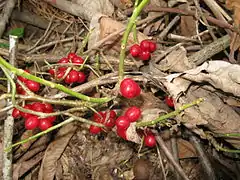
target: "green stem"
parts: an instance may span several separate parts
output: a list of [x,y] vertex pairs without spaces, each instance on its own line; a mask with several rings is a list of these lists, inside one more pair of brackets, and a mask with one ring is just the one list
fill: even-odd
[[154,120],[145,122],[140,122],[136,123],[136,127],[151,126],[166,120],[169,118],[173,117],[179,114],[184,110],[200,103],[205,99],[202,98],[200,98],[196,100],[191,103],[187,104],[184,105],[174,111],[162,116],[161,116]]
[[82,100],[98,103],[105,103],[111,100],[112,99],[107,97],[103,98],[93,98],[82,94],[71,90],[60,84],[57,84],[35,76],[26,72],[21,69],[18,69],[8,63],[2,58],[0,56],[0,64],[4,66],[4,67],[8,69],[13,73],[19,76],[26,77],[24,78],[30,79],[37,82],[50,87],[53,88],[59,89],[61,91],[65,93],[73,96],[78,98]]
[[128,39],[129,35],[133,27],[138,16],[142,10],[146,5],[149,1],[150,0],[142,0],[140,4],[135,8],[131,17],[127,26],[126,31],[125,31],[122,39],[121,48],[120,56],[119,69],[119,81],[121,81],[123,79],[124,75],[124,61],[126,54],[125,56],[126,46]]
[[15,103],[15,98],[16,90],[16,86],[11,76],[10,77],[10,73],[9,70],[0,64],[0,66],[4,73],[11,85],[11,87],[12,95],[11,93],[12,97],[11,95],[12,101],[13,106]]
[[[74,116],[56,125],[51,127],[46,130],[36,134],[28,138],[14,144],[13,144],[9,147],[4,150],[6,152],[10,151],[13,147],[20,145],[35,139],[54,130],[63,126],[74,121],[75,120],[86,123],[96,125],[94,126],[105,127],[102,124],[86,120],[86,119],[79,117]],[[76,118],[78,119],[75,119]]]

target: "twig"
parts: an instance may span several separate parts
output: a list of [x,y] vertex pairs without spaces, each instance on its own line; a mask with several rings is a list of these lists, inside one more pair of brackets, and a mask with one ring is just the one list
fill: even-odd
[[[178,156],[179,154],[177,142],[176,133],[172,132],[171,131],[172,136],[171,137],[171,147],[173,156],[176,161],[176,163],[180,164],[179,163],[179,159]],[[178,173],[176,173],[176,180],[180,180],[181,179]]]
[[174,158],[168,149],[163,140],[156,130],[153,131],[153,132],[155,135],[157,141],[160,147],[161,148],[168,159],[174,167],[175,169],[184,180],[189,180],[189,179],[185,173],[184,172],[180,165],[176,162]]
[[47,33],[49,30],[53,22],[53,16],[48,24],[48,26],[43,35],[44,36],[41,36],[38,40],[31,48],[27,49],[27,52],[31,53],[28,51],[30,51],[36,47],[44,38],[47,34]]
[[[169,8],[157,7],[149,6],[144,9],[147,12],[152,12],[150,11],[159,12],[165,12],[176,13],[186,15],[195,16],[195,12],[193,11],[186,10],[175,8]],[[206,15],[204,14],[207,20],[212,23],[220,27],[230,29],[233,31],[237,31],[233,26],[221,20],[219,20],[211,16]]]
[[189,61],[195,63],[197,65],[199,65],[206,61],[206,60],[210,58],[214,55],[218,53],[227,48],[230,44],[230,37],[227,35],[224,36],[220,38],[208,45],[207,45],[201,50],[195,53],[189,57]]
[[0,22],[0,38],[2,37],[6,27],[6,25],[8,22],[12,12],[14,8],[17,1],[15,0],[9,0],[7,1],[6,2],[5,7],[3,9],[2,14],[0,18],[1,19]]
[[175,16],[173,20],[169,23],[167,27],[165,28],[164,29],[159,35],[160,40],[162,40],[167,34],[174,25],[179,21],[180,17],[181,16]]
[[188,133],[190,133],[190,140],[194,146],[199,156],[199,158],[200,162],[203,167],[206,174],[208,178],[207,179],[215,180],[216,178],[216,176],[215,176],[213,168],[201,144],[195,135],[188,130],[187,134]]
[[[11,117],[12,112],[10,109],[7,114],[7,118],[4,122],[4,134],[3,147],[4,149],[12,145],[13,131],[14,120],[12,116]],[[11,180],[12,178],[12,152],[10,151],[8,152],[4,152],[3,155],[3,170],[2,168],[3,174],[3,179],[6,180]],[[16,55],[18,39],[16,36],[10,36],[12,35],[9,36],[10,42],[10,49],[9,47],[10,53],[10,63],[14,66],[16,62]],[[10,72],[6,72],[7,70],[3,68],[2,69],[9,80],[8,83],[8,92],[12,91],[13,95],[13,97],[16,91],[16,87],[12,79],[14,78],[14,74],[7,74]],[[7,105],[10,106],[15,103],[15,99],[16,98],[12,97],[12,102],[8,101]],[[12,88],[10,85],[10,79],[11,81]]]
[[[159,163],[162,171],[163,177],[164,180],[167,180],[165,171],[164,167],[163,162],[160,151],[158,145],[157,147],[157,152],[159,159],[160,162]],[[141,144],[143,144],[142,142]]]

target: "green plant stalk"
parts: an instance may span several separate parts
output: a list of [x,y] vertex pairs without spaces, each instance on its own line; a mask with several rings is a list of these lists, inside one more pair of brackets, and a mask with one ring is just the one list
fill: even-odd
[[65,93],[73,96],[82,100],[97,103],[105,103],[111,100],[112,99],[107,97],[103,98],[93,98],[73,91],[60,84],[53,83],[53,82],[42,79],[26,72],[21,69],[18,69],[8,63],[1,57],[0,58],[0,65],[2,65],[6,68],[10,70],[11,72],[19,76],[25,77],[26,78],[37,82],[50,87],[53,88],[59,89],[61,91]]
[[77,54],[78,54],[82,55],[84,51],[84,49],[86,46],[88,42],[89,38],[93,31],[94,30],[90,30],[84,39],[83,39],[81,47],[77,52]]
[[206,133],[206,137],[215,148],[216,150],[230,153],[240,153],[240,149],[229,149],[225,148],[218,144],[216,140],[208,133]]
[[133,27],[136,22],[135,22],[138,16],[142,10],[147,4],[150,1],[148,0],[142,0],[142,2],[135,8],[131,17],[128,24],[123,36],[121,44],[120,60],[119,63],[119,81],[121,81],[123,79],[124,75],[124,61],[126,56],[125,51],[126,53],[126,46],[128,39],[130,33]]
[[11,93],[12,97],[11,95],[12,104],[14,105],[16,101],[15,102],[16,87],[16,86],[11,76],[10,77],[10,73],[9,70],[0,64],[0,66],[4,73],[11,85],[11,91],[12,95]]
[[[138,44],[139,44],[137,34],[137,30],[136,19],[135,22],[133,26],[133,31],[132,29],[133,34],[134,42]],[[139,0],[135,0],[134,7],[134,8],[138,8],[137,7],[139,3]]]
[[240,137],[240,133],[226,133],[224,134],[213,134],[214,137]]
[[103,125],[99,123],[94,122],[86,120],[86,119],[78,117],[78,119],[73,118],[75,117],[70,117],[70,118],[56,125],[51,127],[46,130],[36,134],[28,138],[14,144],[13,144],[9,147],[4,150],[5,152],[9,152],[13,147],[20,145],[35,139],[54,130],[65,125],[74,121],[75,120],[77,120],[83,122],[89,122],[87,123],[92,124],[96,126],[103,127]]
[[138,122],[136,123],[136,127],[138,127],[151,126],[166,120],[167,119],[175,116],[179,114],[184,110],[191,107],[196,105],[200,103],[205,99],[202,98],[200,98],[196,100],[191,103],[187,104],[184,105],[180,107],[174,111],[162,116],[161,116],[154,120],[145,122]]
[[[48,99],[50,98],[40,96],[35,94],[33,95],[22,95],[16,94],[15,97],[18,98],[22,99],[23,100],[35,100],[40,101],[44,103],[47,103],[61,105],[73,107],[75,107],[88,106],[92,104],[93,103],[91,103],[84,101],[69,100],[59,99]],[[0,96],[0,100],[10,98],[12,97],[12,94],[3,94]]]

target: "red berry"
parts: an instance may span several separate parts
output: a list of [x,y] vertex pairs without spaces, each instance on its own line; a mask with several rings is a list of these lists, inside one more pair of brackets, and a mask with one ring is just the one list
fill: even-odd
[[104,122],[106,117],[106,113],[102,112],[97,112],[99,113],[94,113],[93,118],[94,121],[99,123],[103,123]]
[[151,56],[150,52],[148,51],[142,51],[139,56],[140,59],[143,60],[149,60]]
[[117,134],[118,136],[123,138],[123,139],[127,140],[126,131],[126,130],[121,129],[117,129]]
[[90,133],[95,134],[97,134],[101,132],[101,128],[93,125],[91,125],[89,129]]
[[31,109],[34,111],[40,112],[44,112],[45,110],[45,105],[39,102],[36,102],[32,104]]
[[65,71],[57,71],[57,76],[56,74],[57,79],[61,79],[65,74]]
[[116,116],[117,116],[115,111],[114,110],[110,110],[109,114],[110,112],[110,115],[111,118],[116,118]]
[[171,97],[167,96],[165,98],[165,103],[170,107],[174,107],[173,99]]
[[55,70],[53,69],[49,69],[48,71],[53,77],[55,74]]
[[150,147],[154,147],[156,144],[156,140],[154,135],[153,134],[149,134],[144,137],[144,142],[146,146]]
[[[28,79],[21,76],[16,77],[22,82],[26,82],[27,80]],[[28,73],[31,71],[27,70],[23,70]]]
[[72,63],[79,64],[83,64],[84,62],[84,61],[81,57],[77,56],[76,56],[72,58]]
[[143,52],[144,51],[150,51],[150,41],[148,40],[143,40],[142,42],[141,40],[140,46]]
[[131,55],[134,57],[140,56],[139,55],[142,51],[141,47],[139,45],[135,44],[131,46],[130,51]]
[[32,130],[36,128],[36,126],[37,128],[39,124],[39,120],[37,116],[31,115],[33,116],[31,116],[27,118],[26,117],[25,124],[25,128],[28,130]]
[[24,91],[21,85],[20,84],[16,84],[16,88],[18,93],[20,94],[22,94],[20,93]]
[[53,111],[53,106],[51,104],[47,103],[43,103],[44,107],[44,112],[47,113],[52,113]]
[[38,126],[42,131],[46,130],[51,127],[52,127],[52,123],[47,119],[49,118],[43,118],[42,120],[41,118]]
[[119,116],[116,120],[116,122],[115,123],[118,129],[125,129],[125,130],[130,126],[130,122],[128,118],[125,116]]
[[130,78],[126,78],[121,82],[120,87],[120,91],[121,95],[125,97],[126,98],[133,98],[139,95],[140,95],[141,91],[140,87],[139,86],[135,81]]
[[71,70],[68,75],[67,75],[65,79],[65,83],[70,84],[78,81],[79,77],[79,72],[75,70]]
[[[33,114],[27,113],[20,111],[20,115],[24,118],[27,118],[34,115],[31,115]],[[27,109],[32,110],[32,108],[31,104],[26,104],[23,108]]]
[[72,60],[73,58],[77,56],[75,53],[71,52],[68,54],[68,59]]
[[138,107],[134,106],[133,106],[129,108],[128,108],[124,115],[131,121],[129,122],[134,122],[138,120],[141,116],[141,111]]
[[46,119],[51,123],[52,123],[56,120],[56,116],[51,116],[44,118]]
[[65,67],[60,67],[59,66],[58,71],[63,71],[64,72],[68,69]]
[[149,41],[149,50],[150,52],[154,52],[156,49],[156,43],[154,42]]
[[29,89],[30,90],[34,92],[35,92],[39,91],[40,87],[40,84],[37,82],[31,80],[27,80],[26,83],[26,85]]
[[16,108],[14,108],[12,112],[12,116],[15,120],[16,119],[21,117],[20,111]]
[[86,75],[82,72],[78,72],[78,81],[76,82],[81,83],[85,82],[86,78]]
[[58,62],[60,64],[61,63],[66,64],[64,63],[69,63],[69,59],[64,57],[65,58],[61,58]]

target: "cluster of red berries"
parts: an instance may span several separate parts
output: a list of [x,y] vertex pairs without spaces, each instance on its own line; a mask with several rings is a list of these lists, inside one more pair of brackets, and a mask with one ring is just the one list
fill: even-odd
[[[30,80],[27,79],[21,76],[16,77],[27,86],[30,91],[35,92],[39,91],[40,87],[40,84],[37,82]],[[16,86],[17,92],[20,94],[25,95],[26,93],[25,91],[20,84],[17,83]],[[27,70],[23,70],[28,73],[31,71]]]
[[[28,113],[23,112],[19,110],[16,108],[14,108],[12,112],[12,117],[15,119],[21,118],[21,117],[25,119],[25,128],[28,130],[32,130],[36,128],[38,128],[42,130],[43,131],[51,127],[52,127],[53,122],[56,120],[56,116],[52,116],[44,118],[39,118],[38,116]],[[35,103],[27,104],[26,104],[23,108],[38,112],[48,113],[52,113],[53,111],[53,106],[50,104],[46,103],[34,102]]]
[[124,114],[124,115],[118,117],[116,121],[117,132],[118,136],[122,137],[123,139],[127,140],[126,133],[127,130],[132,122],[136,122],[141,116],[141,111],[138,107],[134,106],[131,106],[133,107],[128,108]]
[[[109,110],[111,111],[103,112],[101,111],[97,113],[94,113],[93,118],[94,122],[100,123],[105,125],[106,127],[111,129],[112,128],[115,126],[116,114],[117,113],[113,110]],[[97,134],[101,132],[102,130],[103,129],[97,126],[91,125],[89,131],[93,134]]]
[[[85,82],[86,78],[86,76],[84,72],[74,70],[73,68],[65,77],[64,82],[67,84],[77,83],[81,83]],[[58,62],[58,64],[63,64],[72,63],[76,65],[80,65],[84,63],[84,60],[79,56],[78,56],[74,53],[69,53],[67,57],[65,57],[61,58]],[[48,72],[53,76],[58,79],[62,79],[66,73],[67,67],[61,66],[56,69],[58,70],[53,69],[50,69]]]
[[141,41],[140,45],[136,44],[132,45],[130,49],[130,54],[134,57],[138,57],[142,60],[149,60],[151,57],[151,53],[155,51],[156,49],[156,43],[153,42],[148,40],[145,40]]

